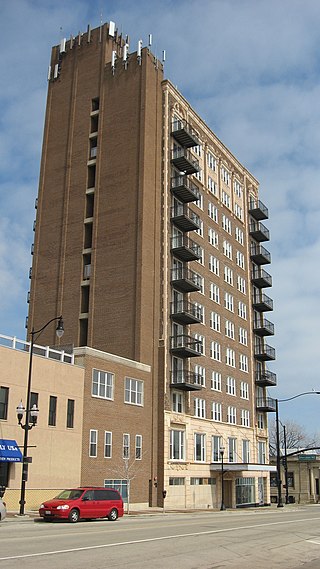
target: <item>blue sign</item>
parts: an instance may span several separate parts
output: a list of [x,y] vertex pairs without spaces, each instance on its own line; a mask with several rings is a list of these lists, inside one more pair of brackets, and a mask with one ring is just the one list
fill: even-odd
[[15,440],[0,439],[0,462],[22,462],[22,454]]

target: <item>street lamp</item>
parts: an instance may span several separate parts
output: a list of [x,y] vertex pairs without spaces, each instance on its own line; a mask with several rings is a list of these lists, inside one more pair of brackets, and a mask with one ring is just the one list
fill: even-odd
[[[296,395],[292,397],[284,399],[275,399],[276,405],[276,434],[277,456],[277,490],[278,494],[277,507],[283,507],[281,488],[281,466],[280,445],[279,422],[279,417],[278,402],[287,402],[305,395],[314,394],[320,395],[320,391],[307,391],[309,392],[304,392]],[[287,480],[286,483],[287,486]],[[287,492],[286,495],[287,497]]]
[[220,510],[222,511],[226,509],[225,507],[224,500],[224,454],[225,448],[222,444],[222,446],[220,446],[221,466],[221,505]]
[[[19,500],[20,508],[19,515],[25,515],[25,496],[26,484],[28,476],[28,465],[30,461],[29,457],[27,456],[28,452],[28,435],[30,430],[36,425],[39,411],[35,403],[30,409],[31,389],[32,367],[34,339],[36,334],[40,335],[43,330],[53,321],[57,321],[56,334],[58,338],[61,338],[64,332],[64,329],[62,316],[58,316],[48,321],[43,327],[38,330],[31,329],[31,336],[28,377],[26,409],[24,407],[22,401],[21,401],[16,410],[17,414],[18,423],[24,431],[23,459],[21,485],[20,496],[20,502]],[[24,413],[25,415],[25,423],[22,424]]]

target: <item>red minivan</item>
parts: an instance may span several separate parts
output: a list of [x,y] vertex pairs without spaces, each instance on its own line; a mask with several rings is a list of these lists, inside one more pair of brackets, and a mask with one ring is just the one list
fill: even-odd
[[55,519],[67,519],[74,524],[80,519],[107,518],[112,521],[116,521],[119,516],[123,516],[124,511],[122,498],[119,492],[113,488],[81,487],[82,488],[68,489],[63,491],[54,499],[47,501],[40,505],[39,512],[40,516],[46,520]]

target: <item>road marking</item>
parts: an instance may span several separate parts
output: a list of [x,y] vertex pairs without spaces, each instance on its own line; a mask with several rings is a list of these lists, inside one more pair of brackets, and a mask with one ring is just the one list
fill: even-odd
[[3,557],[0,557],[0,561],[9,560],[20,559],[53,555],[76,552],[94,550],[105,548],[109,548],[130,545],[153,542],[181,538],[192,537],[204,535],[216,534],[240,530],[254,529],[258,527],[262,527],[273,526],[311,521],[320,520],[320,516],[315,518],[308,518],[304,519],[273,522],[262,524],[257,524],[245,526],[237,526],[230,528],[211,530],[200,532],[196,532],[184,534],[178,534],[167,536],[150,538],[105,544],[90,546],[51,551]]

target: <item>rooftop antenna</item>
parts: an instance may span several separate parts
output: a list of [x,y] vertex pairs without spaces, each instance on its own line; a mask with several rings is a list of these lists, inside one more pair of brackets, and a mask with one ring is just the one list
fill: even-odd
[[162,52],[162,62],[164,63],[166,59],[166,52],[164,49]]
[[138,42],[137,54],[137,58],[139,65],[141,65],[142,57],[142,45],[143,43],[141,39]]
[[124,65],[125,69],[127,69],[128,63],[128,55],[129,45],[130,44],[126,43],[125,44],[123,47],[123,57]]
[[112,72],[113,76],[115,72],[115,64],[117,57],[116,51],[114,49],[112,52],[111,65]]
[[114,37],[115,35],[115,22],[111,21],[109,23],[109,36]]
[[152,45],[152,34],[149,34],[149,38],[148,43],[149,49]]
[[101,10],[100,17],[100,22],[99,37],[99,41],[101,44],[102,38],[102,33],[103,23],[102,16],[102,12]]

